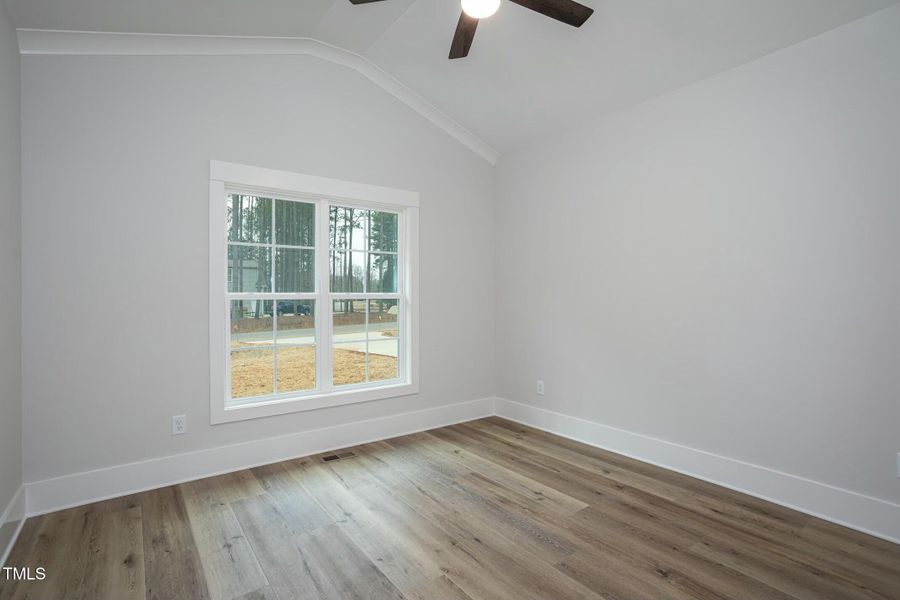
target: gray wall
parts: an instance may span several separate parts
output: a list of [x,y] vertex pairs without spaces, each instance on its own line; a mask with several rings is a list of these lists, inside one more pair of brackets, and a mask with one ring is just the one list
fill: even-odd
[[[900,501],[896,462],[900,444],[900,72],[900,8],[893,8],[572,132],[536,142],[504,158],[497,174],[496,337],[497,392],[500,396],[790,473],[891,501]],[[535,395],[535,379],[546,380],[546,397]]]
[[[19,54],[14,28],[4,3],[0,1],[0,516],[4,512],[22,482],[21,328],[20,311],[21,293],[21,262],[20,121]],[[0,522],[0,554],[3,550],[8,535]]]
[[0,2],[0,283],[0,381],[0,514],[4,510],[21,484],[21,339],[20,312],[21,290],[21,257],[20,128],[19,57],[15,31],[4,3]]
[[[493,390],[492,166],[356,72],[310,57],[28,57],[23,59],[24,332],[25,480],[30,481],[112,465],[490,396]],[[420,191],[421,394],[415,396],[210,427],[208,402],[208,168],[210,158]],[[171,415],[188,414],[189,434],[170,436]]]

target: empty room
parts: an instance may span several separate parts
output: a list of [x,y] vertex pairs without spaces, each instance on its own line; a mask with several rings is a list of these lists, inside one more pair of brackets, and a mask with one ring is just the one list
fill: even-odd
[[0,600],[900,600],[900,0],[0,0]]

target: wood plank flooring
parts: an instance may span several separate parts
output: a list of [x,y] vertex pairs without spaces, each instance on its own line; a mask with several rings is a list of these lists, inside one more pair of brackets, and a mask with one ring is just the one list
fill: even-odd
[[24,599],[285,600],[292,599],[411,600],[900,600],[900,546],[691,478],[497,418],[487,419],[351,448],[355,456],[328,461],[313,456],[106,501],[29,519],[7,563],[12,566],[46,568],[46,581],[0,582],[0,600]]

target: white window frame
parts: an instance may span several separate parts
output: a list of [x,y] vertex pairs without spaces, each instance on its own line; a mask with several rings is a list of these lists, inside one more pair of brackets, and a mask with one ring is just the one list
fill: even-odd
[[[212,425],[409,395],[419,393],[418,218],[419,194],[415,192],[219,161],[210,161],[209,212],[209,295],[210,413]],[[229,406],[230,396],[229,364],[230,356],[230,320],[228,315],[226,205],[227,194],[234,191],[316,202],[316,294],[288,294],[315,298],[316,358],[325,381],[317,381],[318,390]],[[399,378],[380,385],[376,382],[335,388],[331,385],[332,307],[329,287],[328,206],[332,204],[401,213],[398,231],[398,271],[402,272],[399,309],[401,316]],[[337,294],[348,297],[365,297],[365,294]]]

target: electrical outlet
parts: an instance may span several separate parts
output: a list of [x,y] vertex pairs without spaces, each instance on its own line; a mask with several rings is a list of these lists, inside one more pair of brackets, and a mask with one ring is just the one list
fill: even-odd
[[172,435],[179,435],[187,433],[187,428],[186,415],[178,415],[172,417]]
[[536,390],[537,394],[543,396],[545,393],[545,388],[544,381],[539,379],[538,381],[537,379]]

